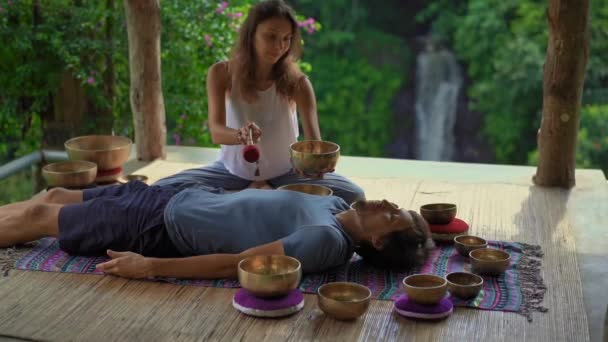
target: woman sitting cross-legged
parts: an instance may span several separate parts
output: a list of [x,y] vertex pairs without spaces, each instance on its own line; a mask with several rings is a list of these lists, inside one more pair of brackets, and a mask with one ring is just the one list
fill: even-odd
[[[317,174],[306,174],[292,167],[289,150],[290,145],[298,140],[301,123],[303,140],[322,140],[318,119],[317,106],[313,86],[310,80],[298,67],[302,46],[300,30],[293,10],[283,0],[264,0],[252,6],[239,31],[239,36],[228,60],[218,62],[210,67],[207,73],[208,117],[208,127],[213,143],[221,145],[220,157],[213,164],[187,170],[157,181],[156,185],[186,188],[201,185],[235,191],[251,187],[258,188],[277,188],[283,185],[298,183],[322,185],[332,189],[334,195],[342,198],[349,203],[365,199],[364,191],[352,181],[330,169],[323,169]],[[244,145],[250,142],[256,143],[259,153],[258,163],[247,163],[242,154]]]
[[78,191],[62,189],[54,189],[30,200],[0,207],[0,247],[6,247],[49,236],[58,238],[60,248],[70,254],[85,255],[109,255],[112,260],[99,264],[98,268],[106,273],[129,278],[165,277],[209,279],[215,278],[236,277],[238,262],[246,257],[256,255],[284,254],[299,259],[304,273],[319,272],[348,262],[354,251],[375,265],[383,267],[408,268],[423,262],[431,242],[428,226],[418,213],[398,208],[385,200],[360,202],[355,211],[340,198],[333,196],[324,197],[288,191],[249,189],[230,194],[214,193],[202,188],[180,189],[172,187],[150,186],[136,180],[126,184]]

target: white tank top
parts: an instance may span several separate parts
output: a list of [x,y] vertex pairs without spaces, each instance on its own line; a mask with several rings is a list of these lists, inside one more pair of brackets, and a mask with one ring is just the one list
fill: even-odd
[[278,94],[274,84],[266,90],[257,92],[258,98],[252,103],[246,102],[240,95],[239,87],[233,83],[232,88],[226,95],[226,126],[235,129],[242,127],[248,121],[254,122],[262,129],[262,136],[257,145],[260,151],[259,166],[260,176],[255,176],[256,163],[250,163],[244,160],[242,155],[243,145],[221,145],[221,151],[219,159],[232,174],[244,179],[253,180],[268,180],[284,174],[290,171],[292,167],[290,160],[289,146],[296,141],[299,134],[297,116],[295,105]]

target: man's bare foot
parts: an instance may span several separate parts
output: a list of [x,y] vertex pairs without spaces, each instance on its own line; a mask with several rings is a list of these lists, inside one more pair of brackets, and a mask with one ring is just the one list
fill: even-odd
[[255,189],[267,189],[271,190],[274,188],[265,181],[253,181],[248,187],[248,188]]

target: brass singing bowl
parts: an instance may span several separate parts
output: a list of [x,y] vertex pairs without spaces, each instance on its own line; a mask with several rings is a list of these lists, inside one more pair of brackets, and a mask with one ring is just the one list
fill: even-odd
[[238,279],[242,287],[259,297],[275,297],[285,295],[298,286],[302,277],[301,264],[297,259],[283,255],[268,255],[264,256],[254,256],[241,260],[238,265]]
[[305,193],[308,194],[323,196],[329,196],[333,195],[333,191],[329,188],[324,186],[313,184],[290,184],[288,185],[284,185],[277,188],[279,190],[287,190]]
[[509,267],[511,260],[510,254],[501,250],[489,248],[484,248],[482,249],[476,249],[471,251],[469,255],[473,272],[480,274],[499,274],[505,272]]
[[45,165],[42,169],[42,175],[45,180],[48,187],[81,188],[86,187],[94,183],[97,173],[97,165],[94,163],[86,161],[63,161]]
[[468,235],[460,235],[455,237],[454,238],[454,242],[455,248],[461,256],[469,257],[469,253],[473,250],[481,248],[487,248],[488,245],[486,240],[482,238],[476,236]]
[[128,138],[120,136],[102,135],[91,135],[87,136],[82,136],[73,138],[65,142],[64,146],[71,160],[84,160],[93,162],[97,164],[99,170],[112,170],[121,167],[129,159],[132,143],[132,141]]
[[477,275],[471,273],[465,272],[453,272],[446,275],[447,284],[450,294],[456,297],[463,299],[468,299],[473,298],[477,296],[481,290],[483,286],[483,278]]
[[427,204],[420,207],[420,213],[426,221],[430,224],[447,224],[451,222],[456,216],[457,212],[457,207],[455,204],[447,203],[433,203],[431,204]]
[[317,175],[323,172],[326,172],[334,170],[340,155],[340,146],[334,142],[315,140],[304,141],[296,142],[290,145],[290,154],[293,167],[308,175]]
[[445,278],[430,274],[415,274],[404,278],[403,283],[404,289],[408,297],[413,301],[419,304],[430,305],[436,304],[447,294],[447,281]]
[[369,306],[371,298],[371,293],[370,289],[362,285],[350,282],[333,282],[322,285],[318,290],[318,305],[321,310],[329,316],[339,320],[352,320],[358,318],[366,312]]

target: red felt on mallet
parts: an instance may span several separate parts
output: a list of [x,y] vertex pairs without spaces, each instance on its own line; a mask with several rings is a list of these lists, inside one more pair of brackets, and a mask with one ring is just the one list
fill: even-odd
[[249,129],[248,140],[247,144],[243,149],[243,156],[246,161],[250,163],[253,163],[258,161],[260,156],[260,154],[259,150],[257,146],[253,144],[252,133],[251,129]]
[[260,154],[258,147],[255,145],[246,145],[243,149],[243,156],[246,161],[250,163],[253,163],[259,160]]

